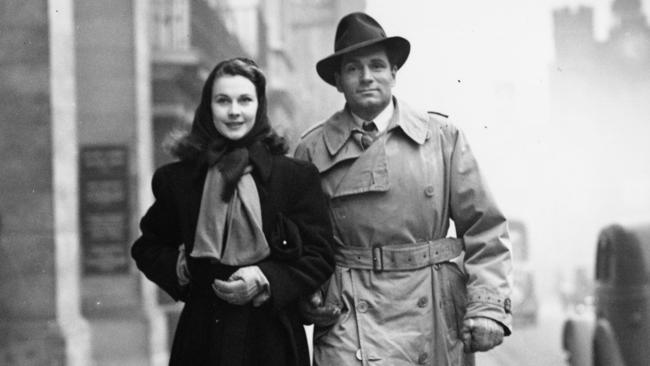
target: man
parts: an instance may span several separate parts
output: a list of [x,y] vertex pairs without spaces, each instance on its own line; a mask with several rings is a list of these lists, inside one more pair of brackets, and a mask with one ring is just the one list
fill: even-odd
[[[314,365],[473,365],[473,352],[488,350],[501,343],[504,335],[510,334],[511,253],[506,220],[494,203],[479,173],[476,162],[463,134],[441,116],[414,109],[392,95],[397,71],[408,58],[410,43],[402,37],[387,37],[379,24],[365,13],[352,13],[340,19],[335,38],[335,53],[317,62],[317,72],[322,79],[345,95],[345,108],[304,134],[296,150],[296,157],[313,162],[319,170],[322,186],[330,201],[330,214],[335,228],[337,269],[324,290],[302,304],[303,317],[316,324],[314,338]],[[450,226],[450,219],[455,223],[457,239],[445,237]]]

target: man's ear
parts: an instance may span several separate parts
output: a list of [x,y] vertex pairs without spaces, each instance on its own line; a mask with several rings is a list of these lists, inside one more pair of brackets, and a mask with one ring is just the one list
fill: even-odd
[[337,91],[341,92],[342,93],[343,91],[341,85],[340,78],[340,74],[337,72],[335,72],[334,75],[335,84]]
[[392,65],[391,67],[392,83],[391,83],[394,88],[396,81],[396,76],[398,69],[396,65]]

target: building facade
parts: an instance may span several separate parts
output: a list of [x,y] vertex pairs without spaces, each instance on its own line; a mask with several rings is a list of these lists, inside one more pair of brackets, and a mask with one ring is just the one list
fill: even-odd
[[317,78],[314,62],[332,52],[335,25],[342,14],[365,7],[364,1],[316,0],[225,1],[217,0],[122,0],[109,2],[98,0],[12,0],[0,2],[0,150],[2,154],[0,186],[0,299],[0,365],[167,365],[170,340],[180,308],[140,274],[129,256],[130,245],[138,234],[138,220],[151,203],[150,181],[154,168],[172,160],[161,147],[171,130],[189,127],[206,75],[219,60],[244,55],[256,59],[267,73],[270,115],[275,127],[294,143],[303,130],[343,104],[335,90]]
[[[598,227],[615,222],[637,221],[643,217],[647,217],[648,197],[646,188],[650,181],[650,149],[646,141],[650,133],[648,118],[650,112],[650,53],[650,28],[639,0],[614,0],[609,9],[612,21],[604,39],[596,39],[594,9],[586,7],[556,9],[553,14],[555,49],[555,61],[550,70],[551,131],[546,137],[554,148],[548,152],[548,169],[559,179],[549,179],[549,191],[560,193],[552,202],[555,206],[551,209],[560,211],[572,221],[566,227]],[[591,270],[591,259],[595,256],[584,252],[585,244],[595,242],[596,238],[578,237],[579,230],[570,230],[557,238],[567,251],[564,255],[575,259],[578,264]]]

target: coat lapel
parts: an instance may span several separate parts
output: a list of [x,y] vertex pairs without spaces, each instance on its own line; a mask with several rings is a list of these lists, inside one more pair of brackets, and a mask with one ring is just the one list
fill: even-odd
[[323,144],[314,145],[319,151],[312,155],[312,162],[317,168],[321,174],[329,170],[338,164],[349,160],[358,158],[363,152],[362,148],[351,138],[351,132],[354,126],[354,123],[350,114],[345,109],[336,113],[325,122],[323,126]]
[[[430,136],[426,123],[428,119],[427,114],[414,109],[394,98],[395,110],[387,132],[382,134],[365,153],[357,142],[352,138],[351,133],[355,126],[355,122],[347,107],[336,113],[323,123],[323,143],[312,145],[311,161],[318,169],[321,174],[326,174],[331,171],[330,178],[332,183],[330,187],[332,196],[341,196],[373,191],[378,192],[386,191],[390,189],[388,166],[386,154],[386,142],[395,131],[399,129],[414,142],[422,145]],[[340,165],[340,170],[335,168]]]
[[389,190],[388,173],[385,148],[385,136],[380,137],[368,150],[364,151],[352,137],[352,130],[356,127],[353,119],[347,108],[332,116],[329,120],[325,122],[323,137],[327,152],[323,154],[315,154],[313,162],[322,174],[341,164],[342,174],[334,174],[339,176],[333,184],[333,197],[355,194],[372,191],[380,192]]

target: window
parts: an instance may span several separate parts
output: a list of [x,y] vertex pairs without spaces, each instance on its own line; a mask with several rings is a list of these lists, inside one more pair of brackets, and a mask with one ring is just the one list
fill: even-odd
[[190,17],[189,0],[154,0],[152,3],[152,29],[151,33],[153,50],[165,51],[181,51],[188,50],[190,46]]

